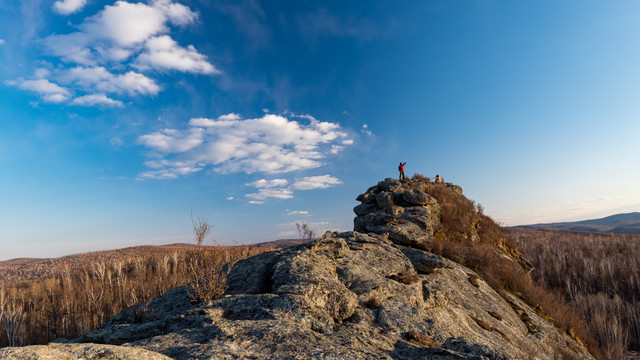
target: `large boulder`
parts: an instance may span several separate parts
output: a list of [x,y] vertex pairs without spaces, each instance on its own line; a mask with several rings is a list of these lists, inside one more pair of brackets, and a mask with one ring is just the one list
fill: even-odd
[[440,228],[440,207],[435,199],[425,191],[428,186],[435,185],[420,181],[406,180],[402,181],[389,178],[368,189],[366,193],[359,195],[356,199],[362,203],[355,207],[354,211],[357,216],[354,220],[354,230],[359,232],[368,233],[384,234],[388,235],[390,240],[398,244],[416,247],[424,247]]

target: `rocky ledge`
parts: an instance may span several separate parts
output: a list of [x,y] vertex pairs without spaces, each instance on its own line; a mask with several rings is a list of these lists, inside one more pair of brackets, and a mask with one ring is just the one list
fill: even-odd
[[[355,231],[342,233],[329,232],[319,240],[282,250],[258,255],[239,262],[228,277],[228,290],[218,300],[192,305],[184,288],[177,288],[148,303],[135,306],[119,314],[78,341],[86,343],[121,345],[123,349],[139,349],[176,359],[518,359],[594,359],[584,347],[572,337],[557,330],[514,294],[494,290],[471,269],[426,251],[422,245],[439,230],[440,223],[439,204],[423,190],[392,180],[385,180],[357,198],[363,203],[356,208]],[[11,350],[0,350],[0,358],[12,358]]]

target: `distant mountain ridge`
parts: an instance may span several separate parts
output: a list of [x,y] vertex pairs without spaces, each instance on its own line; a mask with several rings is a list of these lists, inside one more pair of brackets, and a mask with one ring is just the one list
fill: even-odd
[[632,212],[612,215],[602,218],[570,222],[546,223],[515,226],[520,228],[535,229],[553,229],[575,231],[596,232],[622,234],[640,234],[640,212]]

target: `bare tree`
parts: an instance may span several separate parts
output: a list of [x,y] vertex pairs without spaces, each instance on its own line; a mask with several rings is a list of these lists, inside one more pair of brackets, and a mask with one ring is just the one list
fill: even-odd
[[314,231],[303,221],[296,223],[296,225],[299,234],[299,238],[301,242],[302,243],[309,242],[316,238],[316,235]]
[[18,304],[18,300],[14,292],[10,299],[4,291],[5,290],[0,290],[0,327],[3,328],[8,339],[8,344],[10,347],[22,345],[23,341],[22,332],[22,325],[24,318],[23,306],[22,303]]

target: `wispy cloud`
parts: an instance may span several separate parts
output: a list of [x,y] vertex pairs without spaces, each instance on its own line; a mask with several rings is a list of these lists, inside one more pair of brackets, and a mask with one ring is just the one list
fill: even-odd
[[1,38],[0,39],[0,45],[1,45],[5,44],[5,40]]
[[258,193],[254,193],[246,194],[245,197],[254,200],[265,200],[269,198],[282,199],[289,199],[293,198],[293,192],[289,189],[260,189]]
[[174,167],[174,163],[203,167],[211,166],[214,171],[225,173],[240,172],[250,174],[259,172],[273,174],[316,168],[324,164],[325,155],[331,152],[331,145],[349,137],[336,123],[313,121],[305,124],[290,120],[283,116],[267,114],[260,118],[243,120],[237,114],[230,114],[214,119],[197,118],[190,121],[190,127],[184,130],[166,129],[140,136],[137,142],[155,152],[155,156],[165,157],[162,161],[153,164],[162,164],[165,170]]
[[63,15],[67,15],[78,12],[86,5],[87,1],[85,0],[64,0],[60,1],[56,1],[53,5],[53,10]]
[[123,103],[120,101],[111,99],[104,94],[93,94],[91,95],[86,95],[78,97],[72,100],[72,104],[76,105],[85,106],[94,106],[99,105],[109,107],[123,107]]
[[293,210],[288,212],[287,215],[292,216],[304,215],[308,215],[309,213],[309,211],[303,210]]
[[154,80],[144,75],[130,71],[123,74],[115,75],[111,73],[103,67],[85,67],[79,66],[66,70],[60,77],[63,83],[76,85],[88,91],[94,90],[111,93],[134,95],[156,95],[161,89]]
[[366,135],[371,136],[373,134],[371,130],[369,128],[368,124],[364,124],[361,129],[361,132],[365,134]]
[[239,32],[245,35],[246,42],[251,48],[258,49],[270,46],[271,31],[266,24],[267,16],[261,7],[260,2],[253,0],[228,0],[226,1],[217,1],[216,6],[219,11],[230,18]]
[[284,179],[275,179],[271,180],[261,179],[245,185],[258,188],[264,188],[283,187],[288,185],[288,180]]
[[321,176],[317,176],[305,177],[296,181],[292,186],[292,189],[301,190],[325,189],[332,186],[342,184],[342,181],[332,176],[328,175],[323,175]]
[[359,40],[366,41],[370,40],[377,36],[381,33],[380,26],[374,22],[370,20],[358,17],[341,18],[331,13],[326,8],[320,8],[318,11],[298,17],[298,25],[302,33],[308,37],[314,38],[320,36],[331,36],[343,38],[348,37],[355,38]]
[[6,85],[16,86],[21,89],[34,92],[40,95],[45,102],[56,103],[60,103],[66,101],[71,97],[71,93],[67,89],[60,86],[45,79],[24,80],[20,78],[16,80],[5,81]]

